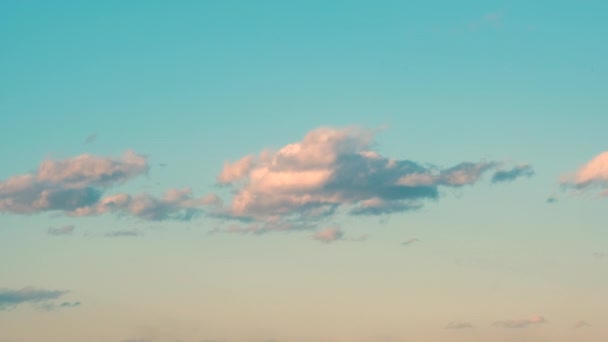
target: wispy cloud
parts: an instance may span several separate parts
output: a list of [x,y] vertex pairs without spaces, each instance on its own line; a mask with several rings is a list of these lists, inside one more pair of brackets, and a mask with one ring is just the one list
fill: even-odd
[[494,173],[492,177],[492,183],[511,182],[521,177],[530,177],[534,175],[534,169],[529,165],[520,165],[512,168],[508,170],[499,170]]
[[575,172],[561,176],[560,183],[564,188],[571,189],[582,192],[593,191],[598,191],[600,196],[604,196],[608,195],[608,150],[598,155],[581,167]]
[[[64,290],[52,290],[38,289],[30,287],[26,287],[18,290],[4,289],[0,289],[0,310],[11,310],[23,304],[32,304],[37,308],[43,310],[48,310],[56,307],[57,305],[53,301],[60,298],[69,292]],[[69,307],[60,304],[61,307]]]
[[64,225],[66,226],[56,227],[50,227],[48,230],[48,234],[51,235],[55,236],[68,235],[72,235],[75,229],[75,225]]
[[118,230],[110,232],[109,232],[103,235],[106,237],[136,237],[145,235],[141,232],[137,230]]
[[85,139],[84,144],[88,144],[92,143],[97,139],[97,135],[96,133],[92,133]]
[[444,328],[447,329],[454,330],[467,329],[471,329],[475,327],[470,323],[466,322],[460,322],[456,321],[458,322],[451,322]]
[[573,327],[574,329],[578,329],[582,328],[589,327],[592,325],[587,322],[582,320],[577,322],[576,322]]
[[274,230],[278,226],[321,220],[342,211],[355,215],[383,215],[411,211],[421,208],[426,200],[438,200],[440,187],[459,188],[477,183],[487,171],[497,168],[500,164],[492,161],[464,162],[449,168],[428,167],[410,160],[397,160],[384,157],[371,148],[375,131],[356,127],[336,128],[322,127],[309,132],[300,142],[289,144],[276,151],[266,150],[257,155],[248,155],[232,163],[226,163],[217,178],[218,183],[231,188],[233,195],[229,205],[216,212],[216,216],[255,224],[262,230]]
[[592,255],[594,258],[599,259],[603,259],[608,257],[608,253],[600,252],[593,252]]
[[328,227],[330,228],[325,228],[318,231],[313,235],[313,239],[326,243],[330,243],[339,240],[343,238],[344,234],[339,228],[333,227]]
[[543,316],[534,316],[530,318],[511,320],[496,321],[493,325],[500,327],[511,329],[527,328],[532,326],[536,326],[547,323]]
[[420,242],[421,241],[417,238],[410,238],[410,239],[403,241],[402,244],[404,246],[408,246],[418,242]]

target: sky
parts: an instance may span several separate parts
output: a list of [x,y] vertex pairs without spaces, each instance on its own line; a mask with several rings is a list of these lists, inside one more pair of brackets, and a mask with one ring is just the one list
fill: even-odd
[[0,335],[0,342],[187,342],[233,342],[554,341],[606,341],[608,333],[608,253],[608,234],[605,221],[608,198],[607,87],[608,55],[606,1],[316,1],[7,1],[0,2]]

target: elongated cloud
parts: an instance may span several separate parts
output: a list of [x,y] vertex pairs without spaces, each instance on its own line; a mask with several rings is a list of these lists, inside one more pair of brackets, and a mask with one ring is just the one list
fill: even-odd
[[410,239],[403,241],[402,244],[404,246],[408,246],[418,242],[420,242],[421,241],[417,238],[410,238]]
[[600,191],[600,195],[604,196],[608,195],[608,151],[607,151],[600,154],[578,169],[576,172],[562,176],[559,182],[565,187],[583,191],[594,190]]
[[141,236],[144,234],[136,230],[116,230],[118,231],[113,231],[105,234],[104,236],[107,237],[136,237]]
[[300,142],[289,144],[275,151],[267,150],[255,155],[248,155],[232,163],[226,163],[217,178],[219,184],[230,187],[233,193],[230,203],[218,216],[262,225],[262,229],[274,229],[273,224],[265,224],[270,217],[276,223],[313,222],[335,214],[340,210],[345,211],[352,215],[383,215],[416,210],[422,207],[425,201],[439,199],[439,187],[458,188],[476,184],[488,170],[497,168],[500,164],[496,162],[464,162],[449,168],[430,167],[410,160],[398,160],[384,157],[372,149],[374,134],[372,130],[353,127],[339,129],[324,127],[309,132]]
[[[104,192],[112,187],[123,183],[148,172],[149,166],[145,157],[128,150],[121,158],[102,157],[86,154],[62,160],[47,160],[41,163],[36,172],[15,176],[0,183],[0,212],[19,214],[34,214],[47,211],[60,211],[72,216],[98,215],[107,213],[128,214],[142,219],[159,221],[172,219],[187,220],[199,214],[205,206],[219,204],[219,198],[211,196],[195,199],[189,189],[170,189],[160,198],[147,194],[133,195],[122,193],[104,196]],[[69,232],[65,229],[61,230],[54,229],[48,233],[55,235]]]
[[465,322],[451,322],[444,328],[452,330],[468,329],[472,329],[474,327],[471,323]]
[[71,235],[74,231],[76,226],[72,225],[64,225],[66,226],[56,227],[52,227],[48,229],[48,234],[51,235],[57,236],[64,235]]
[[511,182],[521,177],[530,177],[534,175],[534,171],[530,165],[520,165],[508,170],[500,170],[495,172],[492,177],[492,183]]
[[585,321],[583,321],[581,320],[576,322],[573,327],[575,329],[579,329],[589,327],[592,325]]
[[68,293],[68,291],[38,289],[29,287],[16,290],[0,289],[0,310],[11,310],[22,304],[34,304],[39,308],[44,309],[51,305],[55,305],[51,302],[58,299]]
[[523,319],[498,321],[493,324],[497,326],[510,329],[515,329],[526,328],[539,325],[546,323],[545,317],[541,316],[532,316],[534,317]]

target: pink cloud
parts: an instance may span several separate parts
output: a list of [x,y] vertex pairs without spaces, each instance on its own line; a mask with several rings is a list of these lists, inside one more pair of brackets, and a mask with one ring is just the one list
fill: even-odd
[[313,235],[313,239],[318,240],[325,243],[329,243],[342,239],[344,235],[342,231],[338,228],[334,227],[332,227],[328,228],[322,229],[318,231]]
[[199,213],[204,206],[219,206],[222,200],[213,194],[202,198],[194,198],[189,189],[170,189],[160,198],[148,194],[132,195],[124,193],[103,196],[104,191],[148,172],[149,168],[146,157],[128,150],[119,158],[97,156],[85,154],[61,160],[44,160],[35,172],[14,176],[0,183],[0,212],[19,214],[33,214],[48,211],[61,211],[72,216],[98,215],[108,213],[130,214],[146,220],[188,219]]
[[374,131],[356,127],[337,128],[321,127],[307,133],[301,141],[288,144],[276,150],[265,150],[257,155],[248,155],[233,163],[226,163],[218,176],[218,182],[232,188],[232,195],[228,204],[214,215],[225,218],[253,222],[274,231],[272,224],[265,223],[265,217],[279,217],[282,222],[314,222],[342,210],[354,215],[383,215],[420,209],[425,200],[439,199],[439,187],[461,187],[477,183],[487,171],[498,166],[497,162],[464,162],[447,169],[428,167],[413,161],[386,158],[373,149]]
[[604,190],[604,191],[608,190],[608,150],[598,155],[581,167],[575,172],[561,177],[560,183],[565,186],[581,190],[596,189]]

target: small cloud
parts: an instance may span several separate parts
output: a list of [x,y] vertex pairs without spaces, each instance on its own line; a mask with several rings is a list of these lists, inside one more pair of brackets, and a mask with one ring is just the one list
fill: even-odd
[[447,329],[455,330],[464,329],[471,329],[475,327],[470,323],[466,322],[451,322],[444,328]]
[[552,196],[546,199],[546,203],[551,204],[557,203],[558,201],[558,199],[556,197]]
[[492,183],[511,182],[521,177],[530,177],[534,175],[534,169],[529,165],[520,165],[516,166],[509,170],[500,170],[495,172],[492,177]]
[[504,21],[505,13],[502,11],[495,11],[487,13],[480,18],[473,22],[469,24],[469,29],[475,31],[486,27],[490,27],[497,28],[502,26]]
[[78,301],[74,302],[64,302],[59,305],[60,307],[64,308],[68,308],[80,306],[82,304]]
[[592,325],[585,321],[580,321],[576,322],[573,327],[574,329],[578,329],[582,328],[589,327]]
[[533,317],[526,319],[509,320],[497,321],[492,325],[496,326],[511,329],[527,328],[532,326],[536,326],[547,323],[543,316],[533,316]]
[[80,306],[80,302],[63,302],[60,304],[53,303],[49,302],[44,302],[40,303],[37,303],[33,306],[39,310],[46,311],[56,311],[60,309],[70,308],[74,308],[75,307]]
[[140,232],[136,230],[116,230],[118,231],[113,231],[105,234],[104,236],[107,237],[134,237],[143,236],[143,233]]
[[406,240],[402,242],[403,247],[404,246],[408,246],[418,242],[420,242],[421,241],[417,238],[413,238]]
[[97,134],[95,133],[90,134],[86,139],[85,138],[84,144],[88,144],[92,143],[96,140],[97,136]]
[[342,239],[344,234],[343,233],[339,228],[331,227],[329,228],[322,229],[318,231],[313,235],[313,239],[326,243],[329,243]]
[[607,257],[608,257],[608,254],[603,252],[593,252],[592,255],[594,258],[599,259],[603,259]]
[[484,22],[491,23],[496,25],[500,25],[502,22],[504,15],[505,14],[501,11],[496,11],[498,12],[493,12],[485,14],[482,18]]
[[166,167],[169,165],[165,163],[159,163],[159,166],[162,167]]
[[56,227],[52,227],[48,229],[48,234],[51,235],[55,236],[66,235],[70,235],[74,233],[75,227],[74,225],[64,225],[66,226]]
[[14,309],[20,305],[28,303],[34,305],[34,307],[40,310],[51,310],[57,306],[52,302],[60,298],[70,291],[58,290],[50,290],[38,289],[31,287],[27,287],[18,290],[4,289],[0,289],[0,310],[10,310]]

